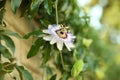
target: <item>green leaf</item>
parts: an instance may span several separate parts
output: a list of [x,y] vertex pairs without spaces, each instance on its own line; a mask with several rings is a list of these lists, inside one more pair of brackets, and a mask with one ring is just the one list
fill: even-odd
[[46,69],[46,73],[50,75],[54,74],[53,73],[51,68],[47,66]]
[[22,1],[23,0],[11,0],[11,7],[13,12],[16,13],[16,10],[19,8]]
[[66,72],[65,71],[60,79],[61,80],[68,80],[69,76],[70,77],[69,73]]
[[12,56],[8,49],[2,45],[0,43],[0,51],[1,51],[3,56],[6,58],[11,59],[12,57]]
[[13,36],[17,38],[22,38],[19,34],[14,32],[10,30],[1,30],[0,33],[3,34]]
[[35,56],[38,52],[41,45],[42,45],[43,41],[41,38],[38,38],[32,46],[29,51],[27,57],[28,58]]
[[0,73],[0,80],[4,80],[5,74],[4,75],[1,71]]
[[1,10],[3,6],[4,8],[6,1],[7,0],[4,0],[0,1],[0,8]]
[[6,63],[3,63],[3,67],[2,70],[7,73],[11,73],[14,69],[15,64],[12,64],[8,62],[4,62]]
[[0,72],[2,69],[3,64],[0,62]]
[[25,0],[22,1],[26,4],[21,6],[23,7],[22,8],[20,17],[23,17],[28,11],[30,7],[31,3],[31,1]]
[[27,39],[31,36],[38,36],[42,34],[42,31],[38,30],[34,31],[33,31],[25,35],[23,38]]
[[79,76],[76,76],[74,80],[85,80],[81,77],[83,76],[77,75]]
[[4,75],[0,75],[0,80],[4,80]]
[[51,23],[46,19],[41,19],[40,22],[41,24],[47,28],[49,28],[47,26]]
[[34,18],[36,12],[39,8],[40,4],[44,1],[42,0],[33,0],[30,6],[30,8],[31,10],[29,15],[27,16],[31,19]]
[[83,38],[83,45],[84,45],[88,48],[91,44],[93,41],[94,40],[90,39]]
[[31,4],[31,10],[34,11],[38,9],[40,4],[44,1],[42,0],[33,0]]
[[0,30],[0,34],[3,34],[4,30]]
[[[0,8],[1,9],[0,12],[0,25],[2,25],[3,21],[3,17],[6,10],[4,8]],[[0,7],[2,5],[1,3]],[[6,2],[5,0],[4,3]]]
[[15,52],[15,46],[13,41],[9,36],[3,35],[2,34],[1,39],[4,40],[8,48],[10,48],[13,53]]
[[78,46],[77,48],[79,49],[75,49],[73,55],[75,59],[75,60],[79,60],[84,52],[85,50],[83,46]]
[[71,71],[72,66],[70,65],[66,65],[68,64],[64,65],[64,70],[69,71]]
[[16,66],[18,65],[15,66],[18,71],[20,75],[21,80],[33,80],[33,78],[31,74],[25,69],[24,68],[23,66]]
[[4,5],[5,7],[6,0],[2,0],[1,2],[0,0],[0,25],[4,24],[3,23],[3,17],[5,13],[5,10],[6,12]]
[[44,7],[49,15],[50,15],[52,11],[52,7],[51,0],[44,0]]
[[54,57],[54,62],[57,67],[60,68],[61,68],[61,61],[60,56],[58,51],[54,51],[54,55],[53,59]]
[[1,69],[3,68],[3,64],[1,62],[0,65],[0,80],[4,80],[4,78],[5,72]]
[[54,75],[49,79],[52,80],[56,80],[56,76],[58,76],[56,74]]
[[44,66],[44,63],[45,65],[47,61],[51,58],[50,55],[51,51],[50,44],[48,44],[46,43],[44,47],[46,47],[44,49],[44,53],[42,55],[42,62],[41,66]]
[[79,73],[83,70],[84,64],[83,60],[81,59],[77,61],[76,62],[73,66],[72,71],[71,69],[71,74],[73,77],[77,77],[75,76],[79,75]]

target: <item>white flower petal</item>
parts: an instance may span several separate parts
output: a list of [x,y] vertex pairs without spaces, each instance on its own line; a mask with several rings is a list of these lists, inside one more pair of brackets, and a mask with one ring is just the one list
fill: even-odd
[[57,42],[57,40],[54,36],[50,42],[50,44],[53,44]]
[[73,36],[71,37],[75,39],[76,37],[77,36]]
[[52,28],[52,25],[48,25],[48,29]]
[[56,30],[60,29],[61,28],[57,27],[57,25],[54,25],[52,26],[48,29],[50,33],[56,36],[58,36],[56,32]]
[[74,46],[76,45],[72,45],[74,44],[72,43],[67,44],[72,48],[76,47]]
[[49,30],[43,30],[44,33],[48,33],[49,34],[50,33]]
[[69,44],[70,43],[66,43],[65,41],[65,44],[68,50],[71,51]]
[[57,48],[61,51],[63,47],[63,42],[62,41],[58,41],[57,44]]
[[52,36],[44,36],[43,39],[47,41],[50,41],[52,38]]

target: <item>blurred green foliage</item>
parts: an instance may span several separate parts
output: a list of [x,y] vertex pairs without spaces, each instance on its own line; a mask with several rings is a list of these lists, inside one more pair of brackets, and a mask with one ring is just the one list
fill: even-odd
[[[21,15],[22,17],[27,16],[30,20],[34,20],[40,25],[39,30],[36,30],[27,34],[23,37],[23,39],[27,39],[31,37],[32,36],[34,36],[35,40],[28,53],[27,58],[30,58],[34,56],[41,51],[42,58],[41,59],[42,63],[37,65],[41,65],[40,69],[41,68],[45,70],[47,74],[46,75],[49,79],[50,80],[56,80],[56,76],[59,74],[56,72],[54,72],[54,69],[48,65],[46,63],[52,59],[54,64],[56,67],[61,73],[60,79],[58,80],[69,80],[67,79],[71,78],[74,80],[119,80],[120,78],[118,75],[120,73],[119,66],[120,65],[114,64],[112,64],[116,62],[112,61],[114,52],[105,42],[100,39],[100,35],[99,32],[101,31],[96,31],[92,28],[89,25],[90,19],[84,11],[84,16],[79,16],[80,12],[84,10],[84,9],[78,6],[77,1],[78,0],[58,0],[58,12],[59,24],[64,24],[69,26],[71,31],[73,32],[76,37],[75,43],[75,47],[70,53],[65,47],[62,51],[62,59],[60,53],[57,49],[55,45],[51,45],[47,42],[42,39],[42,37],[37,37],[43,35],[42,30],[47,28],[49,24],[56,24],[55,7],[55,0],[11,0],[11,7],[13,12],[16,13],[17,9],[21,9]],[[20,39],[22,37],[18,35],[18,34],[8,30],[4,27],[0,31],[0,56],[2,55],[3,56],[9,60],[11,62],[7,62],[3,63],[0,60],[0,80],[3,80],[4,74],[12,72],[14,66],[17,69],[20,75],[21,80],[33,80],[32,75],[26,70],[21,66],[16,65],[18,64],[13,64],[11,60],[13,59],[12,52],[13,54],[15,50],[15,46],[13,41],[10,37],[11,35],[16,37]],[[2,27],[3,25],[1,24],[5,22],[2,21],[4,14],[3,8],[5,10],[4,6],[6,2],[6,0],[2,0],[4,1],[0,1],[0,23]],[[7,48],[1,43],[2,40],[5,41]],[[61,58],[64,62],[64,66],[63,64]],[[9,48],[11,51],[7,50]]]

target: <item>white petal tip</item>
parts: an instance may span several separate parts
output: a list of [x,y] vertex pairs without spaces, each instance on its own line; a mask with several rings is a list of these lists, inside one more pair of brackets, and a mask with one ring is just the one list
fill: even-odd
[[76,36],[73,36],[73,38],[76,38]]
[[43,33],[49,33],[49,31],[47,30],[42,30]]
[[57,47],[59,51],[62,51],[62,48],[58,47]]
[[43,39],[47,41],[49,41],[53,38],[50,36],[44,36]]
[[50,41],[50,42],[51,45],[56,44]]
[[63,42],[59,41],[57,43],[57,48],[61,51],[63,48]]
[[51,28],[52,26],[53,25],[48,25],[48,28]]

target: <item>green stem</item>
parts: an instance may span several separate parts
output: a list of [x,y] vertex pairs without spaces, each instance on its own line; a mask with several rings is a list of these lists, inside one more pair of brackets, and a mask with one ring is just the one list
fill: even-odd
[[55,8],[56,12],[56,22],[58,26],[58,9],[57,11],[58,0],[56,0],[55,5],[56,10]]
[[45,67],[43,70],[43,80],[46,80],[46,76],[47,78],[46,74]]
[[2,61],[1,54],[1,50],[0,53],[0,64]]
[[[2,61],[2,57],[1,59],[2,52],[0,50],[0,64]],[[0,40],[0,47],[1,45],[1,38]]]
[[60,53],[61,63],[64,70],[64,63],[62,55],[62,52],[60,50]]
[[84,74],[82,74],[82,80],[84,80]]

